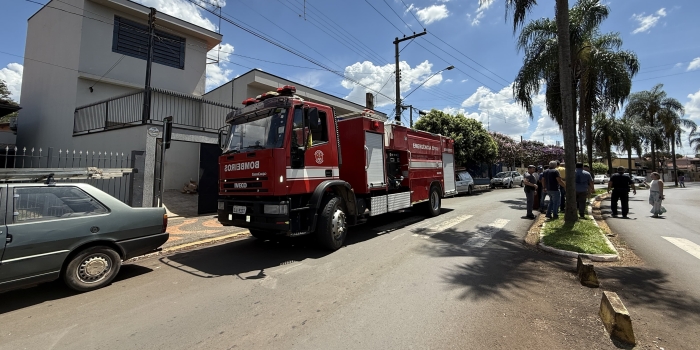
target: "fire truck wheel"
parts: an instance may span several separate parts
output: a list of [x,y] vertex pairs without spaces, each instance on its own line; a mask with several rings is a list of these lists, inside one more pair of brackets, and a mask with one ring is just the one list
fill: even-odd
[[347,231],[346,215],[343,203],[340,197],[334,196],[330,196],[325,198],[321,207],[322,209],[317,223],[316,234],[321,245],[325,248],[333,251],[339,249],[343,244]]
[[428,216],[433,217],[439,215],[441,208],[441,200],[438,186],[432,186],[430,190],[429,196],[427,204],[427,212]]
[[272,232],[261,230],[252,229],[248,231],[250,231],[251,235],[257,239],[262,240],[269,240],[274,239],[276,235]]

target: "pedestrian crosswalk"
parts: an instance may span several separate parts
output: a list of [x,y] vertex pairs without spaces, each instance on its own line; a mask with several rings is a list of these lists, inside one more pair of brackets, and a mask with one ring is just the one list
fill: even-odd
[[674,237],[666,237],[662,236],[664,239],[697,258],[700,259],[700,245],[697,244],[687,239]]
[[[464,214],[445,218],[441,217],[426,219],[418,216],[414,217],[410,217],[399,221],[374,228],[378,235],[393,233],[391,239],[393,241],[406,236],[423,239],[427,239],[434,238],[437,234],[449,232],[457,227],[474,218],[474,215]],[[484,247],[488,242],[510,222],[510,220],[499,218],[488,224],[484,223],[476,223],[476,228],[470,230],[464,231],[464,238],[467,242],[461,243],[466,247]]]

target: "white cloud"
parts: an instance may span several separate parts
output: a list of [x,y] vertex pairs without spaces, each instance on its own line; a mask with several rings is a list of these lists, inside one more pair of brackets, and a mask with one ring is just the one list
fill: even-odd
[[[512,100],[512,83],[496,93],[485,87],[481,86],[460,105],[463,107],[477,107],[479,112],[474,112],[467,115],[466,116],[480,121],[492,131],[497,131],[518,139],[527,132],[530,124],[529,117],[521,106]],[[537,98],[535,103],[540,104]]]
[[700,125],[700,90],[699,90],[693,94],[690,94],[687,96],[690,100],[685,104],[684,108],[686,113],[686,117],[687,117],[693,120]]
[[445,81],[446,83],[450,83],[454,81],[451,79],[446,79]]
[[467,82],[468,80],[469,79],[465,79],[461,80],[461,83]]
[[433,5],[421,9],[413,6],[413,3],[408,10],[414,9],[415,7],[418,18],[424,25],[428,25],[434,22],[439,21],[448,17],[450,12],[447,9],[445,4],[439,5]]
[[[350,101],[364,105],[366,92],[371,92],[375,94],[375,106],[380,107],[395,103],[387,98],[376,93],[376,90],[387,96],[395,97],[395,78],[393,74],[395,69],[394,64],[389,64],[382,66],[378,66],[368,61],[361,62],[363,63],[358,62],[345,68],[345,76],[361,83],[374,91],[369,90],[348,80],[343,80],[341,85],[347,89],[353,89],[345,98]],[[400,92],[406,93],[416,86],[426,81],[422,86],[426,87],[434,86],[442,82],[442,73],[437,74],[428,81],[425,80],[433,74],[432,68],[433,64],[426,60],[413,68],[405,61],[400,62],[401,78]]]
[[471,22],[470,22],[472,26],[477,26],[479,25],[481,20],[485,15],[485,11],[489,9],[494,2],[496,0],[482,0],[484,1],[480,1],[479,6],[475,12],[475,16],[472,20],[470,15],[467,17],[471,19]]
[[10,63],[4,68],[0,69],[0,80],[3,80],[8,88],[8,89],[13,100],[19,103],[20,99],[21,87],[23,71],[23,65],[16,63]]
[[[213,31],[216,31],[217,27],[215,24],[203,15],[203,10],[198,6],[187,0],[133,0],[135,1],[149,7],[154,7],[159,11],[169,15]],[[205,0],[207,1],[196,0],[200,5],[206,7],[211,8],[210,4],[224,7],[227,3],[223,0]]]
[[632,14],[632,19],[636,20],[639,26],[634,30],[633,29],[632,34],[642,33],[644,32],[648,32],[658,23],[659,19],[667,15],[664,7],[654,13],[647,16],[643,15],[646,13],[636,14]]
[[693,59],[687,68],[687,71],[690,71],[700,69],[700,57],[696,57],[698,58]]
[[214,61],[219,60],[218,64],[213,63],[206,66],[206,83],[205,87],[207,92],[231,80],[232,70],[227,68],[227,62],[230,56],[234,51],[234,47],[228,43],[224,43],[215,47],[207,53],[207,58]]

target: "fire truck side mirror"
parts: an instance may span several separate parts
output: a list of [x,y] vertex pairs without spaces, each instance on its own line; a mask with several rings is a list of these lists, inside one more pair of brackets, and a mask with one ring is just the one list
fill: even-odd
[[221,127],[218,131],[218,144],[219,146],[223,151],[224,147],[224,131]]

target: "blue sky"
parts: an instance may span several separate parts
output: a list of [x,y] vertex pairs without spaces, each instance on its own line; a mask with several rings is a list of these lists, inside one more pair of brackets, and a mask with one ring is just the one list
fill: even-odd
[[[159,10],[222,33],[224,37],[220,51],[209,54],[221,58],[219,65],[208,65],[207,89],[215,87],[255,67],[364,105],[365,88],[343,79],[345,75],[380,93],[376,100],[379,110],[391,115],[394,103],[383,96],[394,96],[394,38],[427,29],[429,34],[401,45],[402,96],[406,96],[420,84],[425,83],[403,101],[425,111],[434,108],[454,113],[459,112],[481,121],[491,130],[502,132],[513,137],[551,142],[562,139],[560,130],[541,109],[541,97],[532,120],[511,98],[511,83],[522,63],[522,54],[516,50],[511,19],[505,19],[504,0],[384,0],[191,0],[221,4],[225,16],[295,49],[332,69],[333,73],[266,42],[202,10],[188,0],[135,0]],[[662,82],[666,91],[686,106],[686,116],[700,124],[700,41],[696,38],[700,30],[700,3],[696,0],[657,1],[653,0],[611,0],[606,2],[612,12],[600,29],[604,32],[619,32],[624,42],[624,49],[635,51],[641,63],[641,71],[634,80],[633,91],[648,89]],[[0,22],[3,43],[0,54],[0,79],[6,80],[15,97],[19,99],[27,19],[41,6],[26,0],[3,0]],[[527,19],[554,16],[554,0],[542,0]],[[437,74],[426,82],[427,77],[453,64],[455,69]],[[43,4],[49,0],[35,0]]]

